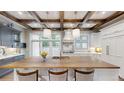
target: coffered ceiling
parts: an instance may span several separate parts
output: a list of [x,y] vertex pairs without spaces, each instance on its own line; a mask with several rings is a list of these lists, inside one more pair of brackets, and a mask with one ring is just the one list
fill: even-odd
[[42,29],[47,28],[54,30],[60,30],[62,31],[66,29],[72,29],[77,28],[81,29],[94,30],[92,31],[98,30],[101,26],[110,21],[122,15],[124,15],[124,12],[120,11],[1,11],[0,14],[20,24],[21,25],[25,26],[27,29],[38,30]]

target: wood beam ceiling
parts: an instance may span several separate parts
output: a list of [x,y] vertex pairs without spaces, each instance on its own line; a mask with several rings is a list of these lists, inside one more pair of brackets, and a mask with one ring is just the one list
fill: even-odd
[[39,16],[35,11],[27,11],[35,18],[35,22],[36,21],[41,25],[41,29],[42,29],[43,24],[45,28],[48,28],[47,25],[42,23],[42,20]]
[[64,11],[60,11],[59,13],[60,17],[60,26],[62,32],[64,29],[64,22],[63,24],[64,20]]
[[83,23],[87,22],[90,17],[91,17],[94,12],[88,11],[86,15],[81,19],[83,20],[80,20],[80,22],[77,26],[76,28],[80,28],[80,27]]
[[[8,13],[4,11],[1,11],[0,14],[12,20],[28,29],[34,30],[38,29],[40,30],[42,28],[46,28],[54,30],[61,30],[63,31],[65,29],[75,29],[73,28],[64,28],[64,23],[68,22],[72,23],[76,23],[76,22],[80,23],[74,28],[80,28],[78,29],[82,28],[80,27],[83,23],[90,22],[97,22],[97,26],[96,24],[94,27],[87,29],[89,28],[84,28],[86,31],[86,29],[89,30],[97,31],[102,28],[108,25],[104,25],[110,23],[112,24],[112,23],[111,21],[121,16],[122,15],[124,15],[124,12],[120,11],[117,12],[112,15],[106,19],[89,19],[92,15],[94,12],[95,11],[88,11],[86,15],[81,19],[64,19],[64,11],[60,11],[59,13],[60,19],[41,19],[39,15],[34,11],[29,11],[30,14],[34,16],[33,17],[36,19],[18,19]],[[33,28],[26,24],[30,23],[32,22],[39,22],[42,27],[40,28]],[[49,25],[48,27],[47,22],[49,23],[51,22],[56,23],[56,22],[60,23],[60,28],[49,28]]]
[[[56,22],[54,23],[59,22],[60,22],[60,19],[47,19],[49,20],[45,19],[41,19],[43,20],[39,20],[43,23],[48,22],[54,22],[52,23]],[[36,22],[36,20],[32,19],[18,19],[19,22],[26,23]],[[71,23],[75,22],[79,22],[83,19],[63,19],[63,22],[67,22]],[[91,21],[93,20],[88,20]],[[93,21],[95,21],[94,19]]]
[[[41,28],[32,28],[32,31],[42,31]],[[91,29],[85,28],[78,28],[84,31],[90,30]],[[53,28],[52,27],[53,31],[60,30],[62,29],[60,28]],[[64,28],[64,30],[70,29],[74,29],[72,28]],[[47,28],[50,29],[52,28]]]
[[102,28],[101,27],[101,26],[109,22],[122,15],[123,13],[124,15],[124,12],[119,11],[115,13],[106,19],[102,21],[98,24],[92,28],[90,29],[92,30],[97,31]]
[[14,21],[19,24],[23,26],[28,29],[33,29],[31,27],[24,23],[18,21],[18,19],[17,19],[13,16],[9,14],[4,11],[1,11],[0,14],[12,20],[13,21]]

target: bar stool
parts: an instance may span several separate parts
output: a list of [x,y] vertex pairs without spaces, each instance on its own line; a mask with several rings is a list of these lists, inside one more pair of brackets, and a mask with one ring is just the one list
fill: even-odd
[[75,81],[92,81],[93,79],[94,73],[94,69],[92,68],[80,68],[78,69],[74,69],[74,75]]
[[118,77],[120,81],[124,81],[124,77],[123,79],[120,75]]
[[[67,82],[68,78],[68,69],[60,68],[51,68],[53,69],[49,69],[48,72],[49,76],[49,80],[56,81],[65,81],[66,80]],[[61,57],[57,56],[53,56],[52,59],[58,60],[63,60],[71,58],[68,56],[59,56]],[[60,62],[61,62],[62,61],[60,61]]]
[[63,69],[57,68],[52,68],[54,69],[50,69],[48,70],[49,76],[49,80],[52,81],[67,81],[68,79],[68,69],[65,69],[61,68]]
[[16,70],[18,77],[19,81],[38,81],[38,70],[26,69],[18,69]]

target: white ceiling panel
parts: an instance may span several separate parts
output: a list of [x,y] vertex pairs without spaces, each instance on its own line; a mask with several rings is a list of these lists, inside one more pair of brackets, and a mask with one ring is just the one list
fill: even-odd
[[67,28],[72,28],[76,27],[79,23],[64,23],[64,27]]
[[115,13],[115,11],[97,11],[88,19],[105,19]]
[[96,25],[98,23],[92,22],[88,22],[90,23],[86,23],[82,24],[81,28],[90,28]]
[[38,11],[36,12],[40,17],[42,19],[59,19],[59,11]]
[[40,24],[36,22],[32,22],[32,23],[27,24],[33,28],[41,28],[41,25]]
[[60,23],[55,23],[51,22],[49,23],[45,23],[48,27],[53,28],[60,28]]
[[64,14],[64,19],[83,19],[87,12],[88,11],[65,11]]
[[6,12],[13,16],[17,18],[18,19],[34,19],[33,16],[31,16],[28,12],[24,11],[8,11]]

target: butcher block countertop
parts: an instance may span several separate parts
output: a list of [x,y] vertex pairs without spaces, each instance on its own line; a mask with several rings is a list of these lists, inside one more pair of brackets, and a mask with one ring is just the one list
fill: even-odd
[[61,57],[61,59],[46,58],[46,62],[43,62],[43,61],[42,57],[29,57],[19,61],[13,62],[13,63],[1,66],[0,67],[1,68],[82,68],[80,67],[87,68],[92,68],[90,67],[94,68],[103,69],[103,68],[108,69],[117,69],[121,68],[117,66],[103,61],[93,58],[89,56],[75,56],[65,57],[67,56],[63,57],[65,56]]

